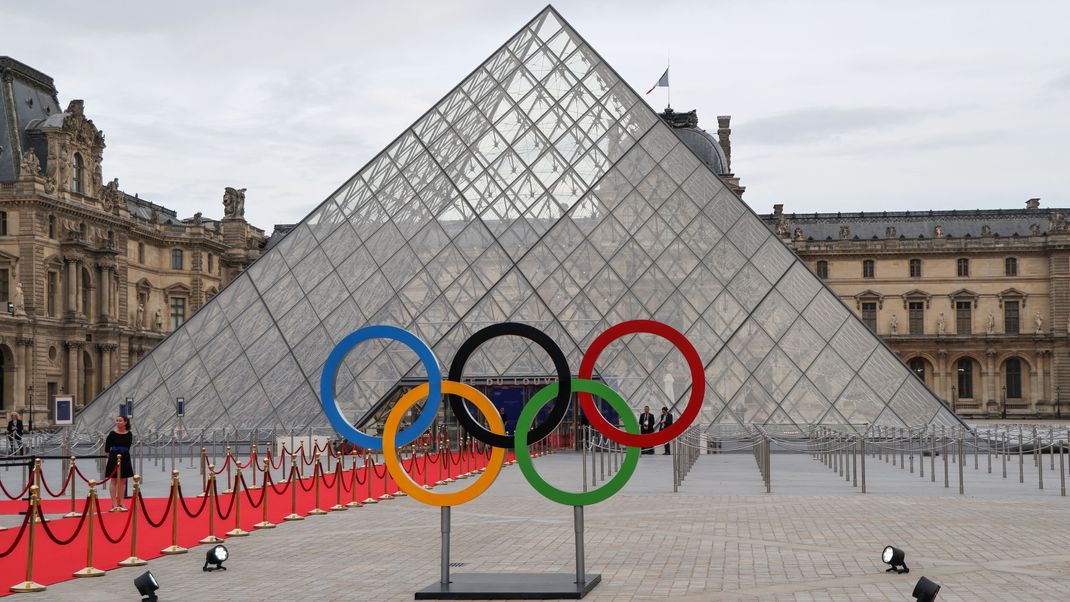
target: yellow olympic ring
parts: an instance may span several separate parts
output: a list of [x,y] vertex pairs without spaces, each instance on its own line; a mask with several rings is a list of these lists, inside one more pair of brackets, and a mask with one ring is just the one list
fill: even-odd
[[[470,501],[484,492],[497,477],[504,463],[505,448],[493,447],[487,466],[481,476],[465,489],[445,494],[433,493],[414,482],[399,462],[395,443],[401,419],[410,408],[428,395],[430,386],[424,383],[407,392],[390,412],[386,420],[382,437],[384,462],[391,476],[401,490],[417,501],[434,506],[456,506]],[[505,427],[497,410],[489,399],[479,391],[466,384],[443,380],[442,393],[457,395],[475,405],[486,418],[491,433],[505,435]]]

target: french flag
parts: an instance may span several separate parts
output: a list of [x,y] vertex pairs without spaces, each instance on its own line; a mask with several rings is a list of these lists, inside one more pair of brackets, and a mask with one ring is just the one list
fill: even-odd
[[666,70],[654,86],[649,89],[646,93],[647,95],[659,87],[669,87],[669,69],[667,68]]

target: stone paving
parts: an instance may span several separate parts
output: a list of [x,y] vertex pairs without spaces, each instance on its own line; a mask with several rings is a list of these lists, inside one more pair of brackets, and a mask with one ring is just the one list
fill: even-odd
[[[951,464],[951,488],[943,488],[942,458],[937,461],[937,483],[930,482],[928,463],[925,478],[868,457],[866,495],[805,453],[772,455],[773,493],[766,494],[753,457],[745,453],[701,456],[677,494],[672,493],[669,457],[645,455],[630,483],[614,498],[586,509],[587,572],[602,572],[603,581],[586,600],[908,600],[917,578],[924,575],[944,586],[938,600],[1063,600],[1070,590],[1070,498],[1060,497],[1057,457],[1053,473],[1045,457],[1045,490],[1038,490],[1036,469],[1027,455],[1023,463],[1025,484],[1019,484],[1015,456],[1004,481],[998,459],[990,476],[985,456],[980,456],[976,472],[970,455],[965,466],[966,495],[957,495],[957,466]],[[204,545],[187,555],[153,560],[148,566],[161,582],[160,600],[412,600],[413,592],[438,580],[439,511],[404,497],[372,506],[323,516],[226,542],[232,555],[226,572],[202,573]],[[515,466],[509,466],[485,495],[453,511],[452,559],[458,572],[528,571],[569,573],[574,569],[572,512],[535,494]],[[43,594],[12,595],[11,600],[76,600],[80,602],[137,598],[131,581],[142,569],[111,570],[105,578],[56,584]],[[579,456],[561,453],[535,460],[544,476],[559,487],[577,488],[581,482]],[[878,556],[887,543],[905,549],[910,574],[886,574]]]

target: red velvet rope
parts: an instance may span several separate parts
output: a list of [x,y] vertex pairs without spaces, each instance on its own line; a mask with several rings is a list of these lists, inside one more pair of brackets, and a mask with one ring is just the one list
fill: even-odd
[[59,492],[54,492],[48,487],[46,479],[42,478],[40,480],[40,484],[48,495],[54,498],[58,498],[64,494],[73,476],[73,471],[68,470],[66,477]]
[[0,490],[2,490],[4,495],[10,500],[14,500],[22,498],[28,493],[29,489],[33,484],[32,479],[29,479],[28,481],[21,491],[16,495],[12,496],[4,486],[2,480],[0,480]]
[[377,478],[385,478],[388,471],[384,463],[383,467],[382,465],[383,471],[380,475],[374,460],[372,460],[371,468]]
[[[62,540],[56,536],[48,525],[50,521],[42,520],[40,524],[48,538],[58,545],[65,545],[71,543],[79,534],[87,519],[87,513],[90,505],[86,504],[77,524],[68,539]],[[38,506],[38,513],[40,511]]]
[[[351,476],[349,479],[342,477],[340,486],[343,493],[350,493],[353,491],[354,487],[352,483],[353,479]],[[337,469],[338,473],[336,476],[336,481],[340,477],[348,472],[342,468],[341,464],[339,464]],[[346,482],[350,483],[349,487],[346,486]]]
[[[315,475],[318,470],[314,469],[312,478],[298,478],[296,481],[303,492],[311,492],[316,485],[316,480]],[[306,488],[303,482],[307,480],[309,481],[309,486]]]
[[158,522],[152,520],[149,515],[144,501],[144,497],[139,495],[138,498],[138,502],[142,511],[142,515],[147,523],[154,528],[160,528],[166,521],[171,511],[174,497],[171,493],[168,497],[168,501]]
[[[368,474],[368,470],[363,470],[365,476],[364,480],[360,480],[359,476],[355,476],[357,483],[362,485],[367,483]],[[359,475],[358,469],[354,465],[353,471]],[[361,467],[364,468],[366,467]]]
[[254,509],[259,508],[266,494],[267,490],[266,486],[261,489],[262,493],[258,500],[255,504],[251,495],[249,486],[246,483],[243,474],[239,473],[238,477],[237,477],[241,484],[241,487],[250,507]]
[[6,557],[7,555],[11,554],[21,541],[22,538],[28,527],[30,518],[30,514],[28,511],[25,516],[22,524],[18,533],[7,550],[0,552],[0,558]]
[[268,486],[270,486],[273,492],[278,495],[281,495],[287,492],[290,486],[291,481],[291,477],[293,476],[295,469],[292,468],[290,472],[290,476],[284,481],[285,485],[281,490],[278,489],[273,481],[269,479]]
[[194,518],[200,515],[204,510],[209,497],[206,495],[202,498],[202,502],[200,507],[196,513],[190,512],[189,508],[186,504],[183,494],[180,482],[177,487],[178,489],[178,498],[182,506],[183,510],[189,517]]
[[218,517],[222,520],[227,520],[231,515],[235,506],[238,496],[230,494],[230,502],[226,515],[222,511],[222,507],[219,501],[217,487],[213,486],[212,489],[212,495],[215,501],[215,511]]
[[100,520],[98,521],[102,533],[106,540],[114,544],[118,544],[122,542],[130,528],[132,521],[133,513],[128,513],[127,515],[128,519],[121,534],[115,540],[109,535],[99,506],[99,498],[95,498],[94,501],[95,510]]

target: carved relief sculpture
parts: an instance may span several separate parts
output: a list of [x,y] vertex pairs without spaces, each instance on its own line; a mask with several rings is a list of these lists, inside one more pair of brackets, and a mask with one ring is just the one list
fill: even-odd
[[803,232],[801,228],[796,227],[794,230],[793,237],[794,241],[799,241],[803,240]]
[[848,239],[850,235],[850,231],[849,227],[845,226],[841,226],[839,230],[839,235],[840,239],[844,240]]
[[1035,328],[1035,334],[1042,334],[1043,330],[1044,323],[1043,318],[1039,312],[1035,312],[1034,316]]
[[937,238],[942,238],[944,235],[944,230],[941,225],[937,225],[934,229],[934,237]]
[[987,318],[986,325],[986,333],[990,335],[994,333],[995,329],[995,319],[993,314],[989,313]]
[[24,293],[20,280],[19,282],[17,272],[15,275],[16,281],[13,299],[13,304],[16,316],[21,316],[25,315],[24,297]]
[[138,303],[136,310],[135,328],[139,330],[143,330],[145,325],[144,324],[144,306],[142,303]]
[[937,331],[939,335],[945,334],[946,326],[945,320],[943,312],[940,312],[937,321]]
[[160,309],[158,307],[155,312],[155,316],[154,321],[155,331],[161,332],[163,327],[163,321]]
[[896,314],[892,314],[890,321],[890,326],[891,334],[896,336],[898,327],[898,319]]

